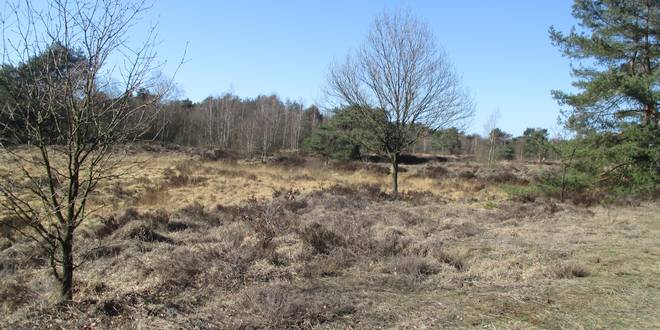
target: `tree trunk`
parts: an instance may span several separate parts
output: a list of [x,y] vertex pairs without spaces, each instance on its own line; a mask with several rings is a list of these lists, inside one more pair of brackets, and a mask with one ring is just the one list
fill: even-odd
[[643,119],[643,125],[652,127],[658,124],[658,120],[659,120],[655,105],[649,104],[647,104],[645,109]]
[[61,282],[60,303],[68,303],[72,301],[73,293],[73,272],[74,268],[73,259],[73,230],[69,228],[66,236],[62,243],[62,273]]
[[391,158],[392,164],[392,193],[395,198],[398,194],[398,165],[399,159],[398,154],[394,154]]

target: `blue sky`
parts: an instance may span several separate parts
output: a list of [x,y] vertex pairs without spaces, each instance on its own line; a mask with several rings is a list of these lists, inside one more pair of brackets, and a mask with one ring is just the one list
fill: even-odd
[[158,21],[160,33],[159,56],[169,62],[164,73],[171,74],[187,43],[187,61],[174,79],[185,97],[197,102],[211,95],[219,95],[229,91],[243,97],[275,93],[282,97],[303,102],[307,105],[322,102],[322,93],[329,64],[335,59],[342,59],[350,49],[357,48],[362,42],[374,17],[386,10],[405,8],[428,24],[463,78],[463,82],[471,91],[476,102],[476,114],[469,127],[469,132],[484,133],[483,125],[494,109],[499,109],[498,126],[510,133],[519,134],[527,127],[544,127],[556,131],[559,107],[550,94],[551,89],[570,89],[569,62],[551,45],[548,35],[550,24],[565,32],[575,23],[570,14],[572,1],[566,0],[538,1],[439,1],[189,1],[157,0],[145,21]]

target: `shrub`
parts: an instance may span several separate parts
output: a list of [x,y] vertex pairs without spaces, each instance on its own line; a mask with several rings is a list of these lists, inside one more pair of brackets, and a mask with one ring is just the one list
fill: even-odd
[[341,247],[333,249],[328,255],[316,255],[313,259],[306,262],[304,264],[302,273],[304,277],[310,278],[319,277],[317,276],[326,277],[339,276],[342,270],[352,265],[356,260],[357,256],[348,249]]
[[281,156],[274,157],[271,161],[271,163],[287,168],[300,167],[304,166],[306,162],[305,158],[299,155],[279,155]]
[[453,228],[455,233],[458,238],[462,238],[475,236],[480,234],[484,231],[475,224],[471,222],[465,222]]
[[440,262],[447,264],[453,267],[459,271],[464,271],[467,269],[466,265],[463,261],[462,258],[457,255],[453,254],[441,249],[434,251],[432,255]]
[[383,240],[379,241],[378,245],[378,249],[380,254],[386,256],[394,256],[399,254],[405,250],[411,243],[411,239],[404,236],[402,232],[395,229],[391,229],[384,235]]
[[223,160],[231,162],[235,162],[236,160],[240,158],[239,155],[227,150],[219,149],[214,149],[210,150],[204,150],[200,155],[202,160],[207,161],[214,161]]
[[138,240],[144,242],[161,242],[173,244],[174,242],[173,240],[155,231],[145,222],[135,222],[128,226],[126,226],[119,232],[117,232],[121,238]]
[[538,185],[531,185],[525,186],[510,184],[506,184],[501,186],[503,190],[507,193],[512,200],[524,203],[533,202],[544,193],[542,191]]
[[433,265],[424,258],[416,256],[399,256],[394,258],[390,264],[391,269],[388,272],[414,279],[420,279],[426,276],[438,273],[439,269]]
[[469,170],[465,170],[460,172],[459,172],[457,176],[462,179],[469,180],[473,179],[477,177],[476,173],[476,169],[475,171]]
[[354,313],[356,309],[350,301],[342,293],[334,292],[321,288],[315,288],[311,290],[300,289],[280,284],[271,285],[249,291],[243,299],[243,305],[250,314],[252,319],[262,320],[257,324],[234,324],[235,328],[271,328],[276,329],[293,328],[297,329],[314,327],[316,325],[330,322],[339,317]]
[[580,278],[589,276],[591,274],[589,270],[585,267],[581,265],[573,263],[566,263],[558,265],[554,270],[552,274],[555,278],[560,279],[566,279],[578,277]]
[[315,254],[327,254],[336,247],[345,245],[344,241],[342,237],[324,227],[325,226],[315,222],[304,228],[301,234],[302,241],[309,246]]
[[3,278],[2,282],[0,284],[0,298],[2,309],[7,313],[14,310],[20,306],[25,304],[31,300],[31,293],[28,287],[21,283],[15,280],[11,280],[7,278]]
[[426,177],[434,179],[438,179],[445,178],[449,173],[449,172],[446,167],[440,166],[426,166],[418,174],[420,176]]
[[101,225],[96,231],[97,237],[104,237],[108,236],[129,222],[133,220],[137,220],[140,216],[139,212],[134,208],[127,208],[121,216],[117,216],[111,215],[108,217],[101,217],[100,220]]

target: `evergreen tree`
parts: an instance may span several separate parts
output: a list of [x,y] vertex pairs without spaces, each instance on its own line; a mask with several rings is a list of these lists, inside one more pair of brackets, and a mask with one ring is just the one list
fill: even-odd
[[558,154],[570,154],[570,168],[564,171],[561,182],[570,181],[568,176],[580,177],[589,189],[604,189],[621,192],[633,192],[649,196],[657,193],[657,185],[660,180],[660,135],[658,106],[660,95],[660,75],[657,68],[660,63],[660,3],[656,0],[576,0],[573,6],[573,16],[579,20],[579,26],[566,35],[550,27],[550,35],[554,44],[560,48],[564,55],[576,61],[571,73],[578,79],[573,85],[578,89],[577,93],[553,91],[553,95],[561,105],[570,107],[563,112],[566,126],[577,134],[572,144],[571,151]]
[[433,147],[438,149],[442,152],[447,152],[453,155],[458,155],[461,151],[461,143],[460,138],[462,134],[457,128],[450,128],[438,131],[433,135],[434,138],[432,144]]
[[602,130],[619,129],[622,123],[636,123],[646,126],[657,126],[660,116],[657,108],[660,94],[658,69],[660,52],[660,41],[658,37],[660,30],[660,3],[656,0],[576,0],[573,6],[573,16],[580,21],[579,28],[574,28],[567,35],[550,27],[550,35],[553,43],[560,48],[565,56],[578,61],[578,65],[573,67],[572,74],[579,79],[573,84],[580,91],[574,94],[553,90],[553,95],[560,103],[571,108],[565,115],[570,128],[580,131],[593,129]]
[[355,141],[360,140],[356,137],[365,134],[364,129],[360,127],[354,117],[355,110],[351,108],[343,108],[335,111],[333,116],[326,119],[324,123],[307,138],[303,142],[302,146],[304,151],[321,156],[327,159],[352,160],[360,158],[360,145]]
[[548,133],[547,129],[533,128],[528,128],[524,131],[523,136],[525,144],[524,150],[525,154],[534,157],[540,164],[546,156],[548,151]]

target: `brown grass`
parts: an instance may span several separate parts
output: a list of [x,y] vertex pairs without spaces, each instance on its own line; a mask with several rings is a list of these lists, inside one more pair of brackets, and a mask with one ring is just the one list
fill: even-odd
[[[164,156],[138,152],[133,157],[148,161],[143,169],[113,182],[94,196],[94,203],[108,205],[81,230],[76,246],[77,259],[86,261],[76,272],[75,304],[63,309],[53,304],[56,285],[49,273],[48,264],[37,244],[5,232],[0,247],[0,270],[1,328],[478,328],[654,328],[658,325],[660,245],[659,203],[587,208],[540,199],[523,202],[509,199],[496,182],[524,182],[529,175],[526,169],[480,169],[472,163],[442,162],[442,176],[427,169],[438,164],[407,165],[401,179],[402,195],[395,199],[387,192],[389,177],[358,167],[355,171],[280,159],[283,165],[227,161],[223,155],[200,156],[171,152]],[[190,178],[206,178],[199,183]]]

